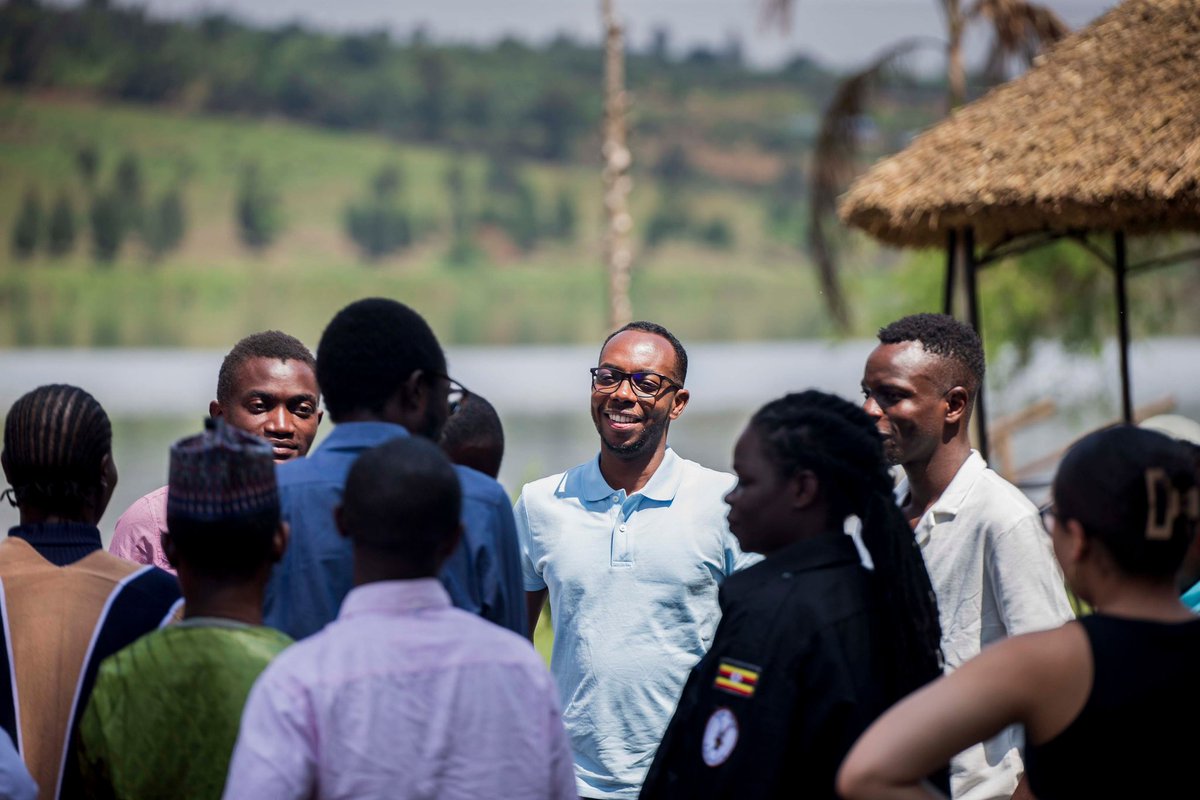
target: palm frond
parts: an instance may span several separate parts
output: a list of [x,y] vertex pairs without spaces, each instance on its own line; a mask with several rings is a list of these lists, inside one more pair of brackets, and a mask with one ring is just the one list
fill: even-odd
[[993,32],[992,43],[986,62],[985,72],[990,82],[1002,82],[1005,78],[1004,69],[1010,59],[1017,58],[1027,65],[1043,50],[1070,32],[1068,26],[1049,8],[1022,0],[978,0],[968,14],[971,19],[986,19],[990,24]]
[[867,99],[882,77],[896,62],[920,47],[942,43],[926,38],[907,39],[886,50],[864,69],[850,76],[841,83],[824,113],[813,153],[809,187],[809,210],[808,247],[827,306],[836,325],[843,330],[849,327],[849,313],[838,277],[835,248],[827,226],[836,216],[836,199],[858,172],[859,143],[855,128],[866,106]]

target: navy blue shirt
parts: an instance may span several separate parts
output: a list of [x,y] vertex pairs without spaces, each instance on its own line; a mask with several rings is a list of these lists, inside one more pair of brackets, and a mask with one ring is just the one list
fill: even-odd
[[[274,569],[266,591],[264,622],[298,640],[314,633],[336,617],[342,601],[352,587],[353,556],[350,543],[336,529],[333,514],[340,501],[350,467],[362,452],[409,433],[403,426],[381,422],[341,423],[310,456],[278,465],[277,472],[282,515],[291,527],[291,539],[283,559]],[[526,631],[524,596],[515,526],[507,494],[495,480],[470,468],[455,466],[462,490],[463,540],[444,566],[440,578],[455,605],[524,636]]]

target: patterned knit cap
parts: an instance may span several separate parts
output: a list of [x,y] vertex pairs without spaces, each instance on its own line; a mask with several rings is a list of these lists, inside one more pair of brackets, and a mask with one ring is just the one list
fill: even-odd
[[208,418],[205,433],[179,440],[170,450],[169,484],[167,505],[168,517],[183,518],[199,522],[217,522],[251,515],[279,513],[279,502],[272,449],[264,440],[230,426],[224,420]]

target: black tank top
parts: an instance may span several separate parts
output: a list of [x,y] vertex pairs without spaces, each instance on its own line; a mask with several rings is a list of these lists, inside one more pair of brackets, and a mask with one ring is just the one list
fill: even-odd
[[1163,623],[1119,618],[1097,614],[1081,619],[1091,647],[1094,670],[1094,684],[1083,710],[1062,733],[1042,745],[1027,744],[1026,768],[1031,790],[1039,800],[1058,800],[1078,798],[1157,798],[1200,797],[1200,758],[1192,725],[1200,725],[1200,619],[1181,623]]

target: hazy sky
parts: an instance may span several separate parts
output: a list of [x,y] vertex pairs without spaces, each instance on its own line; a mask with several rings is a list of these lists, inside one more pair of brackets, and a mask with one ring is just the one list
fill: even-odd
[[[656,27],[669,28],[673,50],[680,52],[701,44],[719,47],[732,36],[740,39],[746,57],[756,64],[773,65],[800,51],[834,66],[845,67],[861,64],[884,45],[910,35],[939,35],[942,28],[938,0],[797,0],[790,33],[763,29],[760,23],[761,0],[615,0],[620,16],[626,20],[631,44],[643,47]],[[273,24],[296,20],[337,31],[384,27],[403,37],[421,24],[438,40],[492,41],[508,33],[539,42],[563,30],[584,41],[598,41],[600,0],[292,0],[135,0],[160,15],[183,16],[206,10],[230,11],[244,19]],[[1049,5],[1072,27],[1082,26],[1116,3],[1112,0],[1047,0]],[[971,49],[979,50],[980,44],[968,42]]]

